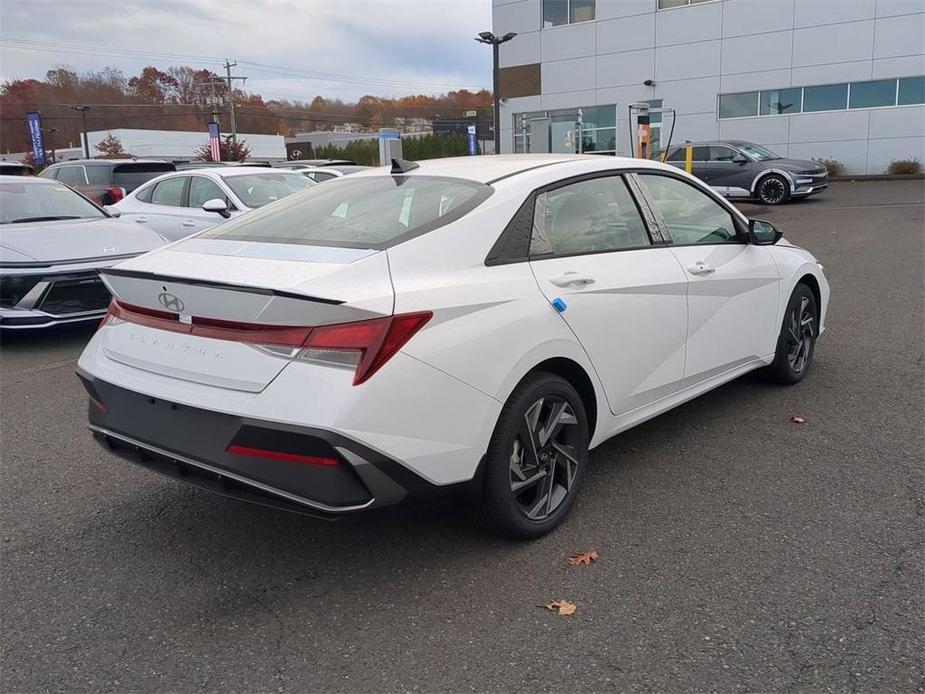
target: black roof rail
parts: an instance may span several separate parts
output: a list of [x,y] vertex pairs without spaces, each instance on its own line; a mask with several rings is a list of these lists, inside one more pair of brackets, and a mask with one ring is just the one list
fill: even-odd
[[419,163],[409,161],[399,158],[392,158],[392,167],[390,173],[393,175],[406,173],[414,169],[419,168]]

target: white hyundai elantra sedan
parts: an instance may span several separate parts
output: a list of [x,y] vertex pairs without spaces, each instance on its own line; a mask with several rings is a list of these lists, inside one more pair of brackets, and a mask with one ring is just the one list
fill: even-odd
[[238,499],[329,517],[388,505],[428,491],[464,488],[475,491],[482,517],[498,532],[518,538],[539,537],[559,524],[573,505],[587,467],[589,450],[614,435],[759,367],[780,383],[795,384],[807,374],[824,321],[830,287],[811,253],[786,242],[772,224],[748,219],[695,178],[660,163],[601,156],[515,155],[404,162],[351,175],[299,193],[222,225],[102,272],[114,298],[108,315],[79,360],[78,372],[90,396],[90,429],[106,448],[141,465]]

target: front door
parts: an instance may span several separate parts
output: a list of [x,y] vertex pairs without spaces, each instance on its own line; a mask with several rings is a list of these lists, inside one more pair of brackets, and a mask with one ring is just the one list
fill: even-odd
[[621,175],[607,175],[562,185],[537,195],[534,213],[534,234],[530,248],[531,264],[540,289],[554,306],[558,303],[561,314],[583,346],[601,380],[612,412],[621,415],[675,391],[684,374],[687,317],[685,272],[667,246],[654,245],[628,186]]
[[778,328],[777,312],[780,277],[769,249],[746,243],[741,224],[737,224],[731,211],[708,193],[693,184],[670,175],[640,173],[638,178],[644,184],[654,208],[672,237],[671,251],[688,277],[688,333],[685,381],[693,383],[774,353]]

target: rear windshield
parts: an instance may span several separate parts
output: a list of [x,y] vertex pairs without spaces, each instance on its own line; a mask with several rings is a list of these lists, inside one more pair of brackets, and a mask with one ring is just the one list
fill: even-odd
[[165,162],[161,163],[155,162],[153,163],[133,163],[116,165],[113,169],[112,184],[125,188],[129,192],[146,182],[162,174],[175,171],[174,164]]
[[236,176],[224,176],[224,181],[248,208],[257,208],[278,200],[311,186],[315,183],[303,175],[286,172],[277,172],[263,171],[258,173]]
[[265,209],[235,218],[197,237],[277,243],[383,249],[399,243],[406,239],[455,221],[473,209],[491,194],[492,189],[485,184],[460,179],[419,176],[384,176],[356,178],[348,177],[313,187]]

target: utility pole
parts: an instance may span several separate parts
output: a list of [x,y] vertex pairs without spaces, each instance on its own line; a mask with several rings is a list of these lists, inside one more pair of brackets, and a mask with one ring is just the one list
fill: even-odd
[[230,124],[232,136],[232,142],[237,145],[237,138],[235,112],[235,108],[233,92],[233,80],[247,81],[245,76],[233,76],[231,73],[231,68],[237,66],[237,62],[231,62],[226,58],[225,64],[229,101],[229,110]]

